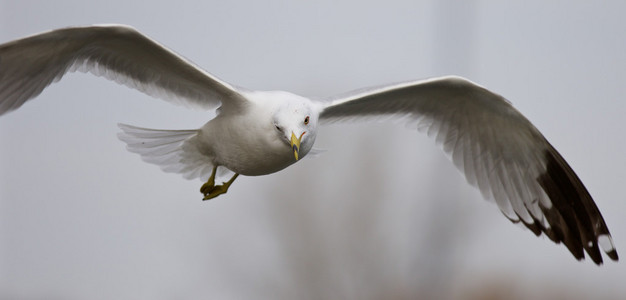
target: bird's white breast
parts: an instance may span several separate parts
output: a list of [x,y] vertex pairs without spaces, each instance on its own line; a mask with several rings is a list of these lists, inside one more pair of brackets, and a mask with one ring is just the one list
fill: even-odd
[[237,173],[250,176],[265,175],[279,171],[296,162],[291,148],[278,135],[270,118],[265,110],[250,109],[240,114],[234,114],[222,113],[202,127],[198,136],[198,147],[201,152],[213,158],[215,164],[223,166]]

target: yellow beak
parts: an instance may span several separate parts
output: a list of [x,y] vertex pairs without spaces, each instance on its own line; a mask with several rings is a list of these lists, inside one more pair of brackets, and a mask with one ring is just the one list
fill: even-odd
[[291,142],[290,142],[294,152],[294,154],[296,161],[299,159],[299,151],[301,142],[303,135],[307,132],[303,132],[299,138],[292,132],[291,138]]

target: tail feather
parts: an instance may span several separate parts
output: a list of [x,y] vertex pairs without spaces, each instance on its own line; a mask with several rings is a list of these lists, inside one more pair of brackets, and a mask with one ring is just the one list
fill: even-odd
[[210,158],[205,155],[201,154],[193,144],[186,142],[197,135],[198,130],[159,130],[142,128],[124,124],[118,124],[119,128],[123,131],[118,134],[118,138],[127,144],[127,150],[131,152],[139,154],[144,161],[157,165],[165,172],[175,173],[179,173],[188,179],[199,178],[204,179],[208,178],[213,166]]

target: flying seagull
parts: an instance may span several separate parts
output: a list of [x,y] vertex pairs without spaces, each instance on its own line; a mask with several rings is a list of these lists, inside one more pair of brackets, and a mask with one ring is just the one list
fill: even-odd
[[[164,171],[178,173],[189,179],[200,178],[206,181],[200,189],[205,201],[224,194],[239,175],[257,176],[278,172],[317,150],[313,149],[319,125],[352,120],[399,119],[426,132],[435,139],[470,183],[478,188],[485,198],[494,200],[503,214],[514,223],[520,222],[538,236],[542,233],[556,243],[563,243],[578,261],[583,259],[586,252],[597,265],[603,262],[600,247],[611,260],[618,261],[618,256],[609,231],[598,208],[581,181],[563,158],[533,125],[503,97],[463,78],[452,76],[373,87],[318,101],[282,91],[252,91],[224,82],[131,27],[119,25],[100,25],[53,30],[0,45],[0,115],[16,109],[39,94],[51,83],[59,80],[69,71],[90,72],[136,89],[149,95],[176,103],[208,110],[217,108],[217,115],[198,130],[155,130],[120,124],[119,138],[126,143],[129,151],[137,153],[146,161],[160,166]],[[216,185],[215,180],[218,170],[233,173],[229,181]]]

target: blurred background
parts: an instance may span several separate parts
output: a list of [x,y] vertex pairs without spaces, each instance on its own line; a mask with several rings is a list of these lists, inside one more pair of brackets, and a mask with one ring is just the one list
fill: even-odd
[[[326,126],[319,132],[316,147],[329,150],[317,159],[307,159],[279,173],[260,177],[240,177],[226,195],[208,202],[201,202],[200,181],[189,181],[141,161],[116,138],[118,122],[151,128],[189,129],[201,126],[215,114],[177,107],[100,78],[79,73],[69,75],[23,107],[0,118],[0,299],[583,299],[623,299],[626,295],[626,266],[610,261],[599,268],[589,260],[577,262],[565,248],[512,223],[470,186],[430,139],[400,125],[382,123]],[[226,81],[252,89],[280,89],[311,97],[326,96],[372,85],[451,74],[462,75],[508,98],[537,126],[573,167],[596,201],[612,233],[619,253],[626,255],[625,144],[623,130],[626,111],[626,3],[622,1],[174,1],[0,1],[0,43],[54,28],[99,23],[128,23]]]

